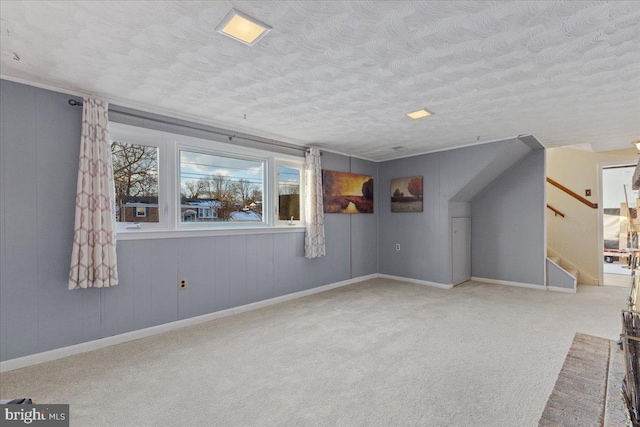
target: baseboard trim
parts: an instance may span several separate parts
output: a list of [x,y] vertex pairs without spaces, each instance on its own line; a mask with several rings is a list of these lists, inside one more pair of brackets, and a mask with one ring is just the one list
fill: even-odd
[[574,288],[566,288],[550,286],[547,286],[547,289],[550,291],[567,293],[571,293],[575,294],[576,293],[576,289]]
[[435,282],[409,278],[384,274],[379,274],[378,277],[381,278],[396,280],[416,284],[430,286],[443,289],[449,289],[453,288],[453,284],[443,284]]
[[222,318],[288,301],[342,287],[378,277],[378,274],[372,274],[325,285],[249,304],[203,315],[171,322],[151,327],[73,345],[21,357],[0,362],[0,373],[6,372],[67,357],[73,355],[87,352],[175,330]]
[[471,277],[471,280],[474,281],[492,284],[496,284],[510,286],[526,288],[544,290],[546,289],[546,286],[542,285],[526,283],[509,281],[492,279],[476,277]]
[[377,278],[379,274],[371,274],[369,275],[363,276],[313,288],[306,290],[269,299],[241,306],[231,309],[234,313],[232,314],[239,314],[248,311],[254,310],[287,301],[315,294],[337,288],[357,283],[368,280]]

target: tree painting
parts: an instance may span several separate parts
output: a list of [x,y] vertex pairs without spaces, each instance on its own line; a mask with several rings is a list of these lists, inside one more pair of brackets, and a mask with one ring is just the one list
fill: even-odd
[[323,170],[323,204],[325,213],[373,213],[374,205],[374,184],[373,177],[369,176],[327,170]]
[[416,200],[421,200],[423,195],[423,188],[422,177],[413,177],[409,182],[407,186],[408,192],[414,196]]
[[391,212],[423,212],[423,177],[409,177],[407,178],[399,178],[391,180]]

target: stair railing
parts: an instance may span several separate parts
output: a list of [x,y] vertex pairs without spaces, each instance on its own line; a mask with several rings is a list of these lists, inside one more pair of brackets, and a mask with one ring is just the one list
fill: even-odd
[[565,216],[565,214],[560,211],[552,206],[548,204],[547,203],[546,207],[553,211],[555,216],[559,216],[558,215],[564,218]]
[[547,176],[546,181],[564,192],[569,195],[591,208],[597,209],[598,205],[597,203],[593,203],[576,193],[559,183],[548,177]]

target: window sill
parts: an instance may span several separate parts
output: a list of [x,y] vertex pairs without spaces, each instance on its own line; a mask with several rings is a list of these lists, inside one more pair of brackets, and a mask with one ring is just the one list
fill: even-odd
[[182,238],[239,235],[273,234],[286,233],[305,233],[305,226],[284,226],[247,228],[199,229],[163,230],[142,230],[138,229],[122,231],[118,231],[116,237],[118,241],[154,239]]

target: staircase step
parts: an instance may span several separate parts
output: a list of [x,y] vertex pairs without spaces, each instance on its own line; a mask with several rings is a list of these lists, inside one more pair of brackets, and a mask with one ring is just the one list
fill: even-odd
[[548,259],[559,265],[560,265],[560,258],[558,257],[548,257]]
[[578,275],[578,270],[574,269],[570,270],[567,270],[568,273],[576,279],[577,279]]

